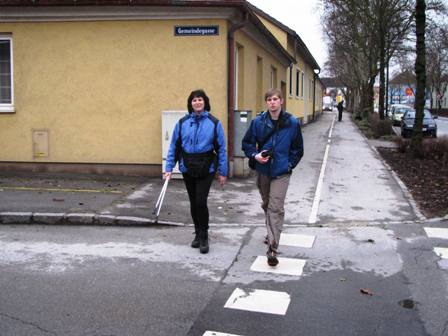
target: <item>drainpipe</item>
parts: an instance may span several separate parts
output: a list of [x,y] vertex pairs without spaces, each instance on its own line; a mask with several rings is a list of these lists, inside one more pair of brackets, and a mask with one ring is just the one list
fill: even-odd
[[236,30],[240,29],[246,25],[248,21],[248,13],[246,12],[243,20],[230,26],[228,32],[228,91],[227,95],[228,99],[228,154],[229,162],[232,161],[233,163],[234,149],[234,111],[235,105],[234,103],[235,97],[235,45],[234,34]]
[[318,69],[318,73],[314,72],[314,79],[313,84],[314,82],[313,89],[313,122],[315,119],[315,102],[316,104],[315,100],[316,96],[315,97],[316,85],[316,79],[320,73],[321,71],[322,70]]

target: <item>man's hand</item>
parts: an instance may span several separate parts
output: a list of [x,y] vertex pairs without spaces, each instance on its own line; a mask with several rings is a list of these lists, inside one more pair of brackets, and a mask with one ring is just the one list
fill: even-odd
[[170,180],[172,175],[172,172],[165,172],[164,177],[164,179]]
[[221,186],[224,186],[225,183],[227,178],[228,177],[224,176],[219,175],[218,178],[218,180]]
[[269,161],[270,157],[270,156],[263,157],[261,153],[265,151],[263,151],[261,152],[256,155],[255,154],[255,158],[259,163],[264,164],[265,164]]

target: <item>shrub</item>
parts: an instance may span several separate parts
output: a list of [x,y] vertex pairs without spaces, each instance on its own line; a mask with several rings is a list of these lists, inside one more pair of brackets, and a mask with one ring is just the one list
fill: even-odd
[[394,134],[392,128],[392,123],[390,119],[380,119],[378,114],[376,113],[370,113],[368,117],[369,123],[375,137],[378,138],[382,136],[390,135]]
[[395,141],[397,144],[397,149],[400,153],[404,153],[408,151],[410,147],[411,141],[410,139],[406,139],[397,136],[396,138],[395,136]]
[[424,139],[422,143],[422,151],[424,157],[436,160],[440,160],[446,164],[448,161],[448,136],[444,136],[436,139]]
[[[431,138],[423,139],[421,148],[421,152],[422,158],[436,160],[441,161],[445,164],[448,164],[448,137],[444,136],[436,139]],[[397,143],[397,150],[401,153],[405,153],[410,151],[411,145],[411,139],[405,139],[401,137],[396,137],[394,141]]]

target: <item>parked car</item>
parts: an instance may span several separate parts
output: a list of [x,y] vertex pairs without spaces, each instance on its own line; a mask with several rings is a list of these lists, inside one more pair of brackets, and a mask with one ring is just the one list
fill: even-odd
[[394,126],[400,126],[403,115],[408,111],[412,111],[413,110],[410,106],[402,104],[393,104],[391,107],[390,114],[389,116]]
[[[416,113],[415,110],[410,110],[405,113],[402,119],[401,124],[401,134],[403,138],[411,137],[415,121],[415,117]],[[431,136],[435,138],[437,137],[437,124],[434,117],[431,114],[429,110],[425,109],[424,111],[423,126],[422,131],[424,135]]]
[[333,103],[331,97],[327,96],[323,97],[323,111],[332,111],[333,107]]

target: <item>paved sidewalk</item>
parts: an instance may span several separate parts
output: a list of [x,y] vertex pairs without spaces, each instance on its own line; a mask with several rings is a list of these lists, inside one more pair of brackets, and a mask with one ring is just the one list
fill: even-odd
[[[317,207],[317,224],[335,224],[343,222],[372,223],[414,221],[420,219],[407,195],[389,170],[346,114],[342,122],[333,122],[335,113],[325,113],[318,121],[304,127],[305,156],[292,175],[286,203],[286,224],[310,224],[310,212]],[[77,224],[122,225],[154,225],[153,208],[163,184],[162,178],[143,178],[100,176],[36,174],[10,174],[0,173],[0,223]],[[264,225],[264,218],[260,205],[260,198],[253,178],[239,179],[234,177],[222,189],[215,180],[209,196],[210,220],[212,224]],[[188,198],[182,180],[171,180],[159,218],[159,224],[185,225],[191,223]],[[320,170],[329,144],[327,165],[325,171]],[[320,197],[315,196],[320,177],[321,179]],[[330,129],[333,135],[329,140]]]

